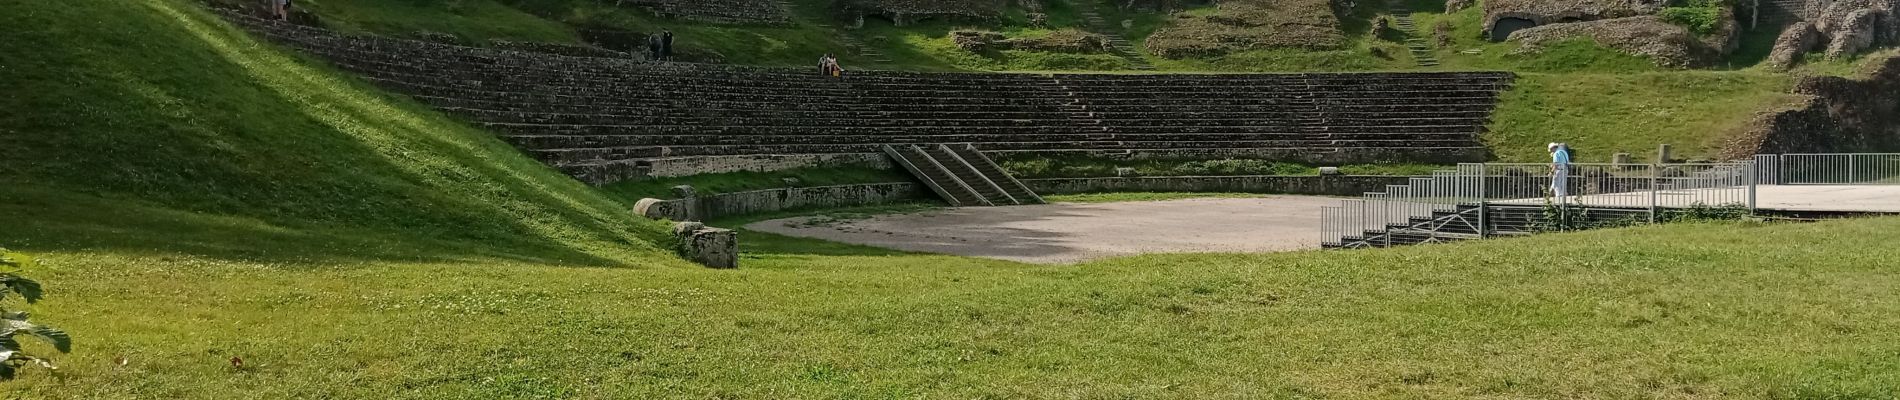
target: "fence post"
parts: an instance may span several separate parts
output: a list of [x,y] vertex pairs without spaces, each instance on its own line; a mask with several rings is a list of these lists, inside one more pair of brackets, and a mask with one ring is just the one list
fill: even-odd
[[1650,170],[1649,201],[1649,223],[1654,224],[1658,221],[1658,193],[1660,181],[1659,176],[1661,164],[1651,164],[1648,169]]
[[1848,169],[1848,177],[1847,184],[1853,184],[1858,182],[1857,175],[1857,165],[1856,160],[1857,156],[1854,154],[1847,154]]
[[1776,172],[1776,179],[1774,184],[1779,185],[1788,185],[1787,179],[1787,175],[1785,171],[1786,161],[1786,154],[1779,154],[1775,156],[1777,161]]
[[1477,172],[1478,182],[1477,187],[1478,209],[1478,234],[1480,239],[1488,238],[1489,225],[1487,221],[1488,211],[1487,173],[1486,172],[1488,164],[1481,163],[1477,165]]
[[1754,161],[1749,161],[1747,169],[1749,175],[1745,178],[1748,180],[1747,195],[1747,206],[1751,215],[1753,215],[1757,207],[1758,189],[1758,178],[1759,172],[1757,168],[1759,168]]

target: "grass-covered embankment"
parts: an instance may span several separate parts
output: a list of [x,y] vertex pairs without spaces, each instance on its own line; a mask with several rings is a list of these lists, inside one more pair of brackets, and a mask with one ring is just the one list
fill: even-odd
[[[287,241],[307,242],[290,247],[334,246],[334,254],[429,259],[493,255],[599,265],[666,263],[658,248],[665,237],[664,226],[630,217],[617,203],[529,158],[495,138],[406,99],[385,95],[368,85],[254,40],[186,0],[129,1],[80,0],[59,4],[9,1],[0,17],[0,93],[0,150],[0,222],[0,244],[29,251],[86,248],[145,251],[204,250],[269,257],[288,253],[265,250]],[[407,255],[404,242],[416,242]]]
[[1731,137],[1744,131],[1757,113],[1792,100],[1796,95],[1788,93],[1794,79],[1787,75],[1753,72],[1680,71],[1614,74],[1520,74],[1513,89],[1504,93],[1482,140],[1500,162],[1547,162],[1546,143],[1563,141],[1584,152],[1581,162],[1609,162],[1614,153],[1629,152],[1639,161],[1653,160],[1657,144],[1671,144],[1677,158],[1694,159],[1714,156]]

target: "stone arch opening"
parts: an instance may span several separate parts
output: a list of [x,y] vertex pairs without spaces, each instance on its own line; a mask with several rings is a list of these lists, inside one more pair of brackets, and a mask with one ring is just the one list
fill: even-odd
[[1528,19],[1507,17],[1498,19],[1493,25],[1490,35],[1490,40],[1494,42],[1501,42],[1507,40],[1511,34],[1517,31],[1538,26],[1536,22]]

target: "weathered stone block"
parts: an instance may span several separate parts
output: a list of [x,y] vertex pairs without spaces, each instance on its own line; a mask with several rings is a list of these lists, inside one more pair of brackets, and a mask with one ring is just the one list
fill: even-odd
[[689,221],[699,219],[693,209],[693,199],[664,200],[652,198],[644,198],[635,203],[632,211],[637,215],[652,219],[660,219],[676,221]]
[[675,224],[675,231],[679,244],[678,251],[681,256],[689,260],[711,268],[729,269],[738,267],[738,259],[737,232],[729,229],[711,228],[695,222]]

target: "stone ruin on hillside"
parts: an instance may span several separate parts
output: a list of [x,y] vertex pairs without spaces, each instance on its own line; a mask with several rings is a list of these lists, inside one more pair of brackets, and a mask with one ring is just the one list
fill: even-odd
[[902,26],[933,18],[959,20],[992,20],[1000,17],[1011,0],[841,0],[835,3],[836,12],[846,19],[857,19],[861,25],[863,17],[872,16],[888,19],[898,26]]
[[[1850,57],[1873,48],[1900,43],[1900,21],[1894,11],[1899,0],[1742,0],[1725,4],[1716,29],[1699,35],[1658,16],[1666,7],[1681,5],[1672,0],[1490,0],[1483,2],[1485,15],[1484,35],[1491,41],[1517,41],[1526,45],[1519,51],[1534,52],[1549,44],[1583,37],[1625,53],[1649,57],[1667,67],[1699,67],[1712,65],[1739,48],[1742,29],[1778,29],[1786,25],[1769,59],[1770,65],[1787,69],[1811,51],[1824,51],[1829,59]],[[1448,9],[1469,2],[1465,0],[1447,0]]]
[[1799,62],[1802,56],[1812,51],[1823,50],[1828,60],[1850,57],[1878,47],[1900,44],[1900,14],[1896,14],[1896,9],[1900,9],[1900,0],[1808,0],[1801,20],[1787,27],[1779,37],[1768,61],[1773,67],[1787,69]]

